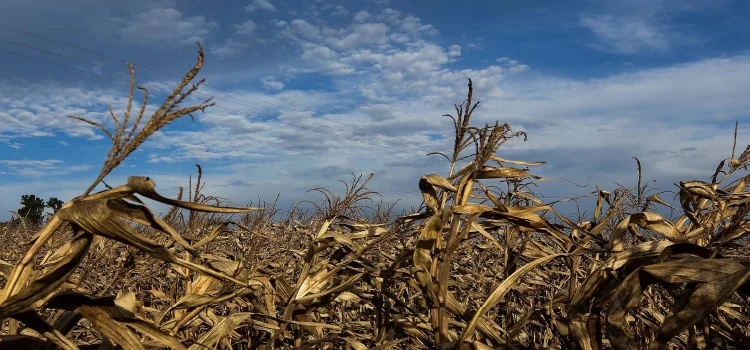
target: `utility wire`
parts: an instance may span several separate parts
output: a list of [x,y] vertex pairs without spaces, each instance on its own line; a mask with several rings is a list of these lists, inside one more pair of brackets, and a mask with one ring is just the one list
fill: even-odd
[[[79,72],[104,78],[120,83],[129,84],[129,81],[122,80],[86,71],[45,60],[34,57],[21,54],[8,50],[1,48],[0,47],[0,51],[20,56],[26,58],[37,60],[43,62]],[[380,192],[381,195],[404,194],[422,192],[419,190],[401,190],[403,191],[384,192]],[[242,112],[231,109],[218,105],[213,107],[225,109],[242,114]],[[169,93],[162,90],[152,89],[158,92],[165,93]],[[295,127],[299,127],[299,126],[287,123],[285,123]],[[337,135],[331,133],[327,133],[336,137]],[[378,145],[372,144],[379,147],[383,145]],[[280,128],[278,128],[270,130],[276,130]],[[312,131],[320,132],[316,130],[312,130]],[[360,140],[353,140],[356,141],[362,141]],[[280,122],[284,123],[283,121]]]
[[[130,76],[130,73],[108,67],[84,60],[53,52],[25,44],[11,41],[0,38],[0,42],[3,42],[20,46],[48,54],[61,57],[78,62],[101,68],[121,74]],[[223,101],[237,104],[242,106],[267,112],[272,114],[276,112],[274,111],[258,107],[210,95],[197,91],[193,93]],[[298,117],[289,115],[290,118],[298,119],[299,121],[343,132],[347,132],[364,137],[369,137],[372,135],[353,132],[335,128]],[[144,80],[160,84],[166,86],[171,86],[170,84],[160,81],[148,79],[144,79]],[[403,147],[416,147],[416,145],[390,142]],[[245,113],[232,110],[232,111],[244,114]]]
[[[69,46],[80,50],[98,55],[103,57],[122,62],[129,62],[129,61],[72,44],[33,33],[16,28],[0,23],[0,27],[4,28],[42,39],[58,44]],[[207,84],[203,84],[204,86],[228,93],[247,98],[283,109],[308,115],[312,117],[312,113],[307,112],[287,107],[250,96],[242,94],[232,91],[212,86]],[[324,120],[357,129],[387,137],[397,139],[403,141],[410,147],[418,146],[424,148],[427,146],[413,141],[372,131],[349,124],[321,117],[317,117]],[[132,65],[176,78],[183,78],[180,76],[136,63],[130,62]]]
[[[402,149],[381,144],[373,143],[359,138],[351,137],[346,137],[332,133],[319,130],[306,128],[302,126],[276,119],[277,122],[305,130],[326,134],[351,141],[365,143],[377,147],[387,148],[399,152],[406,154],[415,154],[424,155],[419,152],[409,152]],[[12,51],[0,48],[0,51],[35,60],[50,64],[75,71],[107,79],[124,84],[130,84],[130,82],[83,70],[35,57],[22,54]],[[215,105],[214,107],[230,111],[242,115],[249,115],[248,113],[233,109],[218,105]],[[150,90],[168,94],[172,93],[152,88]],[[332,130],[343,131],[325,125],[319,125]],[[266,131],[280,130],[281,128],[266,129]]]
[[[0,38],[0,41],[32,49],[38,51],[76,61],[82,63],[112,71],[117,73],[129,75],[130,73],[125,72],[94,63],[20,43],[14,42]],[[57,63],[7,50],[0,48],[0,51],[35,60],[83,73],[96,76],[114,81],[120,83],[129,84],[130,82],[83,70]],[[123,62],[127,61],[91,50],[38,35],[0,24],[0,26],[57,43],[69,46],[105,57]],[[203,84],[205,86],[272,105],[287,110],[301,113],[312,116],[310,113],[286,107],[249,96]],[[213,96],[212,97],[216,99],[267,112],[274,113],[274,111]],[[319,130],[309,129],[277,119],[278,122],[306,130],[323,133],[334,136],[340,137],[340,135],[324,132]],[[380,192],[381,195],[407,194],[422,192],[419,190],[402,190],[404,191]],[[403,150],[379,144],[372,143],[359,139],[346,138],[357,142],[363,142],[374,146],[387,148],[403,152]],[[315,123],[297,117],[289,116],[305,122],[338,131],[347,132],[346,130],[337,129],[326,125]],[[142,65],[136,64],[131,62],[133,65],[167,75],[180,78],[178,76]],[[252,116],[248,113],[217,105],[215,107],[227,110],[238,114]],[[319,117],[321,119],[358,129],[368,131],[365,129],[361,128],[337,121]],[[550,199],[566,199],[574,197],[540,197]],[[170,85],[160,81],[145,79],[145,80],[164,85]],[[373,132],[376,134],[406,141],[403,139],[386,135],[381,133]],[[414,147],[414,144],[404,144],[396,143],[397,145]],[[169,93],[171,92],[155,89],[150,89],[163,93]],[[205,96],[210,96],[204,93],[196,92],[194,93]],[[282,128],[273,128],[265,131],[278,130]],[[363,136],[371,136],[368,134],[352,134]]]

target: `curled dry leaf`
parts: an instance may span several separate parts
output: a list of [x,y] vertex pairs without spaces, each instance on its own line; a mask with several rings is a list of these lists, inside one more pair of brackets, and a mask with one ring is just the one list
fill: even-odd
[[[557,203],[576,201],[589,195],[550,202],[535,192],[537,181],[548,180],[523,169],[545,163],[506,159],[496,154],[504,142],[527,134],[513,131],[506,123],[473,127],[469,120],[477,108],[470,80],[468,98],[450,115],[456,134],[452,154],[438,153],[451,163],[448,173],[424,175],[418,182],[425,208],[396,215],[393,204],[371,203],[371,191],[355,177],[341,198],[327,189],[313,189],[326,197],[311,213],[294,206],[286,214],[266,203],[261,207],[223,207],[224,199],[203,194],[202,170],[174,200],[158,193],[151,178],[134,176],[125,184],[92,194],[92,190],[151,134],[183,115],[210,107],[208,101],[192,107],[179,106],[202,82],[187,88],[204,60],[201,51],[198,62],[145,125],[138,127],[146,107],[147,91],[139,114],[128,124],[136,78],[131,75],[130,98],[124,118],[114,117],[115,130],[109,132],[99,123],[77,118],[103,130],[114,144],[98,177],[84,194],[69,201],[38,232],[30,232],[28,222],[0,223],[5,240],[0,261],[0,347],[45,349],[108,348],[143,349],[148,348],[359,349],[482,349],[579,348],[583,349],[743,348],[750,340],[742,331],[750,326],[747,241],[750,195],[746,190],[747,175],[725,185],[724,181],[750,163],[749,150],[710,170],[711,182],[683,181],[677,185],[681,204],[674,206],[653,192],[638,159],[637,188],[596,189],[593,212],[581,208],[579,217],[569,218],[558,212]],[[172,207],[166,216],[155,215],[139,198],[147,198]],[[664,208],[679,212],[674,220],[656,213]]]

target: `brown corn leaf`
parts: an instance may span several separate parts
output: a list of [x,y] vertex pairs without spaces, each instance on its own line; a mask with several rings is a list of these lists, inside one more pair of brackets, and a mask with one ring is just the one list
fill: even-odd
[[159,195],[155,190],[155,183],[149,177],[133,176],[128,177],[128,185],[132,190],[134,192],[145,197],[165,204],[195,211],[217,213],[240,213],[260,210],[264,210],[264,208],[247,207],[219,207],[201,204],[193,202],[173,200]]
[[76,293],[62,292],[57,294],[47,302],[47,307],[78,312],[92,324],[95,329],[114,343],[128,349],[144,349],[139,337],[126,326],[114,319],[128,318],[132,319],[135,316],[130,312],[117,306],[112,298],[105,298],[93,299],[87,296]]
[[506,163],[520,165],[532,166],[536,166],[546,164],[546,162],[530,162],[520,161],[510,160],[495,156],[491,156],[490,159],[496,161],[500,163]]
[[63,284],[74,271],[87,252],[90,245],[93,239],[93,235],[79,230],[78,233],[71,243],[68,251],[64,257],[51,267],[40,277],[29,284],[22,287],[18,291],[11,293],[9,298],[4,301],[0,306],[0,318],[25,311],[35,308],[37,303],[41,303]]
[[679,210],[679,209],[672,206],[663,200],[656,194],[655,194],[648,197],[646,198],[650,201],[653,202],[658,203],[674,210]]
[[737,272],[745,269],[745,266],[731,259],[708,259],[697,257],[688,257],[690,258],[679,259],[663,263],[653,264],[643,267],[643,271],[653,276],[658,279],[668,283],[688,283],[693,282],[710,283],[718,279],[724,279]]
[[[13,318],[24,323],[27,326],[42,335],[53,344],[56,345],[62,349],[69,350],[77,350],[78,348],[74,343],[58,330],[52,327],[35,311],[27,311],[14,315]],[[2,343],[0,343],[0,347],[4,348]]]
[[451,213],[449,210],[441,210],[428,219],[418,238],[414,252],[413,258],[414,270],[414,276],[417,282],[430,301],[437,303],[437,296],[433,286],[432,278],[430,274],[432,259],[432,249],[435,247],[438,236],[441,232],[446,221]]
[[[490,338],[499,343],[503,341],[498,332],[507,334],[508,333],[493,321],[485,318],[481,318],[477,324],[477,329],[481,332],[483,336]],[[453,294],[449,291],[446,296],[446,303],[451,312],[460,316],[466,323],[471,321],[472,314],[467,312],[467,307],[459,302]]]
[[607,323],[607,333],[612,347],[617,350],[626,349],[637,349],[636,345],[633,341],[633,334],[630,330],[626,320],[627,311],[640,303],[641,295],[648,282],[643,277],[641,270],[637,269],[630,274],[626,279],[622,281],[614,291],[607,312],[606,325]]
[[338,285],[321,292],[309,294],[296,300],[299,302],[303,302],[323,297],[330,294],[333,294],[351,289],[353,285],[361,279],[364,275],[364,273],[358,273],[350,278],[346,281]]
[[155,342],[163,346],[167,346],[172,349],[186,349],[177,338],[168,335],[149,322],[136,318],[131,309],[135,309],[135,296],[132,292],[125,294],[116,300],[109,297],[101,298],[93,298],[79,293],[59,292],[47,302],[47,307],[77,312],[89,321],[96,329],[113,342],[126,348],[138,349],[143,347],[139,337],[128,328],[142,332]]
[[716,191],[711,185],[705,182],[701,181],[688,181],[686,182],[680,181],[680,187],[689,193],[700,198],[714,201],[717,200]]
[[[0,349],[16,349],[39,350],[44,350],[46,347],[46,342],[42,339],[33,336],[21,335],[0,335]],[[77,347],[73,348],[68,349],[77,349]]]
[[675,241],[680,239],[682,235],[678,229],[669,221],[657,214],[648,212],[641,212],[630,215],[618,223],[610,238],[609,245],[609,249],[617,251],[622,250],[623,246],[622,242],[629,225],[634,224],[657,233],[671,241]]
[[134,231],[132,226],[123,221],[110,210],[107,199],[97,201],[85,201],[76,203],[70,207],[61,209],[58,214],[61,219],[73,223],[88,232],[99,235],[133,246],[153,256],[170,263],[199,272],[218,279],[246,286],[247,282],[240,281],[217,270],[178,258],[171,250],[144,236]]
[[646,258],[657,257],[667,248],[675,244],[667,241],[656,241],[654,242],[646,242],[636,245],[625,250],[614,254],[589,274],[572,296],[568,307],[569,331],[572,338],[582,348],[588,350],[597,349],[600,345],[597,339],[600,335],[600,331],[589,328],[589,319],[593,317],[599,317],[598,313],[593,312],[587,318],[586,311],[592,300],[609,299],[604,292],[608,287],[617,287],[619,282],[613,284],[611,271],[616,271],[631,262]]
[[663,324],[656,331],[657,335],[656,340],[649,345],[649,349],[661,349],[665,347],[670,340],[687,328],[695,324],[706,317],[729,298],[735,291],[747,283],[750,278],[750,268],[737,271],[726,278],[714,280],[712,282],[699,284],[695,291],[691,294],[687,303],[681,308],[666,318]]
[[552,178],[545,178],[533,175],[521,169],[509,167],[491,167],[487,166],[480,169],[477,173],[476,178],[479,179],[486,179],[501,178],[510,179],[527,177],[531,177],[537,180],[541,181],[548,180],[552,180]]
[[513,286],[516,285],[521,278],[530,271],[538,266],[555,258],[568,255],[566,254],[557,254],[538,259],[524,265],[509,276],[498,285],[477,311],[470,322],[461,334],[458,342],[461,343],[465,342],[469,336],[473,334],[479,319],[492,308],[497,305]]
[[443,189],[452,192],[456,192],[457,190],[455,186],[449,181],[445,178],[439,175],[435,174],[430,174],[422,177],[426,182],[432,185]]

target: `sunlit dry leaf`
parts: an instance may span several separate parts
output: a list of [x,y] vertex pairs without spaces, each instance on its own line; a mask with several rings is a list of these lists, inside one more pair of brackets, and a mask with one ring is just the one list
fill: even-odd
[[546,164],[546,162],[528,162],[522,161],[510,160],[495,156],[490,157],[490,159],[501,163],[506,163],[520,165],[534,166]]
[[633,214],[627,217],[619,223],[610,237],[609,248],[613,250],[622,250],[623,246],[622,242],[624,234],[627,230],[629,225],[637,225],[646,229],[650,230],[659,234],[671,241],[679,240],[682,236],[679,230],[669,221],[657,214],[648,212],[642,212]]
[[159,195],[155,190],[155,184],[149,177],[131,176],[128,179],[128,185],[135,193],[156,201],[176,207],[188,209],[192,211],[197,211],[219,213],[240,213],[259,210],[263,210],[263,208],[245,207],[219,207],[191,202],[174,200]]
[[527,177],[531,177],[535,179],[540,181],[547,180],[552,180],[552,178],[545,178],[533,175],[523,170],[515,168],[507,167],[482,167],[477,173],[477,179],[495,179],[499,178],[510,179]]
[[[34,308],[36,303],[41,303],[63,284],[73,272],[75,268],[80,262],[86,254],[94,236],[88,233],[79,231],[79,232],[71,243],[67,252],[55,265],[51,267],[40,277],[29,284],[22,287],[16,292],[9,295],[11,296],[0,305],[0,317],[4,317]],[[7,287],[3,292],[8,292]]]
[[746,269],[745,266],[730,259],[707,259],[696,257],[690,258],[679,259],[663,263],[653,264],[643,267],[643,271],[662,281],[670,283],[687,283],[691,282],[710,283],[719,279],[725,279],[737,272]]

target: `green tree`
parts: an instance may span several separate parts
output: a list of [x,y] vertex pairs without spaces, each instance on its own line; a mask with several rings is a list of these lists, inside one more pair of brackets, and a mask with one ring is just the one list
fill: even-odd
[[63,206],[64,202],[59,199],[54,197],[50,197],[46,203],[46,207],[52,210],[52,214],[54,215]]
[[41,224],[45,207],[45,204],[42,198],[39,198],[32,194],[33,195],[22,195],[21,200],[22,207],[18,210],[18,214],[30,223],[35,224]]
[[45,220],[47,221],[55,214],[60,210],[64,203],[64,202],[59,199],[55,197],[50,197],[46,203],[46,207],[53,211],[52,212],[46,214],[46,218]]

